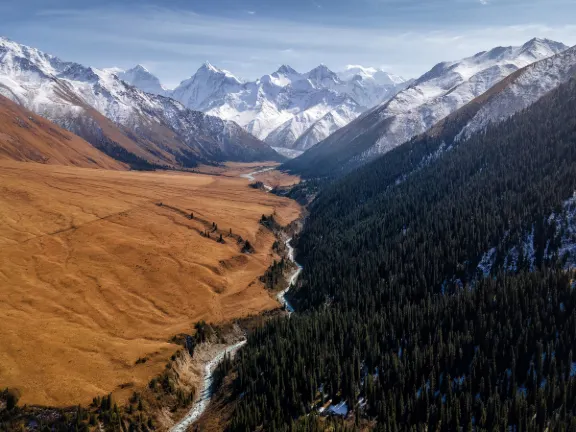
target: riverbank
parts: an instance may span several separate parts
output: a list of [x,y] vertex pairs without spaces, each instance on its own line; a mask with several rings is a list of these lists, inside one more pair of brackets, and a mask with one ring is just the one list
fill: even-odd
[[294,250],[291,244],[292,238],[290,238],[285,241],[285,244],[288,250],[287,255],[289,260],[298,267],[296,269],[289,278],[288,281],[287,287],[277,295],[277,299],[283,306],[287,311],[290,314],[294,312],[294,308],[289,301],[286,296],[289,291],[292,287],[297,281],[300,274],[303,269],[303,267],[295,261],[294,256]]
[[[214,374],[218,366],[223,360],[227,354],[233,357],[241,348],[246,343],[246,339],[221,349],[205,364],[201,392],[197,395],[193,406],[183,418],[170,428],[170,432],[185,432],[203,415],[210,404],[215,391],[213,387],[214,381]],[[294,249],[291,244],[292,238],[288,238],[284,242],[286,249],[285,258],[296,267],[287,278],[286,288],[277,294],[276,298],[289,315],[295,310],[286,297],[292,286],[296,283],[303,268],[295,260]],[[251,181],[255,180],[255,175],[261,174],[274,169],[272,166],[248,173],[239,175]],[[265,190],[269,192],[273,189],[270,185],[264,184]]]
[[173,426],[170,430],[170,432],[184,432],[204,413],[210,402],[215,389],[213,388],[214,380],[214,375],[216,368],[224,358],[226,354],[233,358],[236,353],[247,341],[243,340],[235,344],[227,347],[226,347],[218,352],[215,357],[210,360],[204,367],[204,375],[202,387],[198,397],[191,410],[186,415],[186,416]]
[[[196,422],[204,413],[209,406],[216,389],[213,388],[215,370],[227,354],[233,357],[242,347],[246,343],[246,339],[219,350],[214,357],[207,362],[204,368],[204,373],[202,387],[190,411],[180,421],[170,428],[170,432],[184,432]],[[279,302],[289,315],[295,310],[286,297],[291,287],[296,283],[303,268],[294,260],[294,250],[291,244],[292,237],[284,241],[287,248],[286,258],[294,264],[296,268],[287,279],[287,287],[276,295]]]

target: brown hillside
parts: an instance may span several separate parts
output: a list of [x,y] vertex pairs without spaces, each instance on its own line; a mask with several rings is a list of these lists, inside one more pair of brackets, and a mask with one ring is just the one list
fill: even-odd
[[95,148],[83,139],[61,128],[47,120],[29,111],[6,98],[0,95],[0,160],[30,161],[53,165],[68,165],[87,168],[101,168],[117,170],[126,170],[125,165],[111,158]]
[[[22,392],[22,403],[61,406],[88,402],[95,396],[114,391],[121,399],[162,371],[169,357],[178,348],[168,341],[180,332],[190,332],[195,322],[201,319],[219,322],[277,307],[277,303],[258,280],[275,257],[270,250],[275,237],[259,223],[262,214],[276,213],[279,221],[285,224],[298,217],[300,210],[295,202],[250,188],[246,179],[193,174],[125,172],[0,161],[0,323],[0,387],[16,387]],[[242,254],[235,238],[226,237],[230,229],[255,245],[255,254]],[[210,227],[213,221],[224,234],[225,245],[202,236],[198,232]],[[138,358],[149,358],[145,364],[136,364]],[[184,215],[194,212],[194,221]]]

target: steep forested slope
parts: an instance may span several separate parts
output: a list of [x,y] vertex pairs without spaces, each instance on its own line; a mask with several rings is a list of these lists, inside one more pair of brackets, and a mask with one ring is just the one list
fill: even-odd
[[[298,244],[299,260],[304,266],[301,285],[292,298],[302,313],[272,323],[255,333],[238,357],[236,388],[241,398],[231,425],[231,430],[288,430],[293,420],[319,407],[329,398],[335,403],[341,400],[360,417],[377,420],[379,430],[399,430],[414,426],[437,430],[479,429],[502,430],[511,425],[519,430],[568,429],[576,427],[576,360],[572,348],[576,342],[576,296],[571,273],[557,266],[558,254],[537,261],[535,272],[526,272],[519,266],[514,274],[494,271],[492,278],[478,279],[477,265],[485,252],[503,239],[534,229],[533,246],[537,252],[552,244],[555,228],[549,216],[576,190],[576,82],[574,78],[519,114],[443,152],[443,135],[427,135],[422,142],[400,147],[328,188],[313,204],[307,226]],[[434,154],[422,163],[422,154]]]

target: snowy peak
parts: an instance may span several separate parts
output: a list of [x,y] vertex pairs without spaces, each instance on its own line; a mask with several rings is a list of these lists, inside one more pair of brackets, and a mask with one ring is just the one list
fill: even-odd
[[340,82],[337,74],[332,71],[326,66],[323,63],[307,73],[306,76],[316,87],[322,87],[331,88]]
[[[439,63],[426,73],[383,103],[370,110],[296,159],[291,167],[296,167],[296,171],[318,174],[322,170],[350,169],[387,152],[416,136],[425,132],[456,111],[483,95],[490,95],[509,83],[504,79],[511,77],[519,81],[526,76],[526,67],[540,60],[550,70],[549,63],[563,55],[566,48],[564,44],[544,39],[532,39],[521,46],[511,47],[497,47],[464,59]],[[567,73],[538,73],[529,83],[522,86],[518,85],[491,104],[492,112],[497,113],[495,117],[486,112],[478,115],[474,124],[479,127],[515,112],[515,107],[523,107],[523,101],[532,100],[546,90],[548,83],[557,83],[559,76],[566,77],[574,74],[574,68],[567,61],[559,61],[569,69]],[[351,66],[344,73],[357,77],[348,82],[366,83],[375,70]],[[473,108],[479,104],[469,104]],[[536,70],[531,66],[528,71]]]
[[280,87],[285,87],[291,84],[296,81],[304,79],[304,77],[299,73],[291,67],[287,65],[282,65],[277,71],[269,75],[265,75],[261,77],[260,82],[265,83],[269,83],[275,86]]
[[287,76],[294,75],[300,75],[298,72],[288,65],[282,65],[275,73],[275,74]]
[[115,68],[102,70],[70,62],[64,62],[55,57],[32,48],[2,39],[0,43],[0,94],[18,103],[91,142],[96,147],[101,146],[136,167],[150,167],[154,164],[165,166],[192,166],[200,161],[238,160],[242,161],[279,159],[278,154],[234,123],[187,109],[172,99],[145,92],[121,79],[120,74],[143,87],[147,80],[160,87],[159,81],[142,66],[124,72]]
[[99,76],[96,72],[96,70],[90,67],[86,67],[80,64],[72,63],[65,69],[57,75],[60,79],[61,78],[77,81],[88,82],[94,83],[99,81]]
[[[125,82],[145,92],[153,94],[163,95],[163,96],[167,95],[167,90],[156,76],[150,73],[143,65],[140,64],[126,71],[119,71],[115,74]],[[109,71],[115,72],[114,67]]]
[[521,49],[521,53],[527,55],[531,55],[535,59],[539,59],[549,57],[564,51],[569,48],[562,43],[546,39],[534,38],[523,45]]
[[[523,69],[496,91],[491,91],[489,97],[484,99],[483,104],[476,104],[478,109],[473,118],[469,120],[459,135],[459,139],[467,137],[493,123],[497,123],[528,107],[550,91],[573,78],[576,71],[576,46],[551,57],[538,61]],[[470,118],[469,114],[464,118]]]
[[216,67],[206,61],[190,78],[180,83],[178,87],[171,92],[170,96],[179,101],[187,107],[191,109],[207,112],[215,107],[220,100],[230,93],[239,91],[243,86],[241,81],[228,71]]
[[199,78],[204,77],[210,77],[207,79],[212,79],[212,77],[217,77],[221,79],[225,79],[229,80],[234,81],[240,84],[242,81],[235,77],[233,74],[226,70],[215,67],[210,62],[206,61],[197,71],[192,78],[197,77]]
[[339,72],[339,77],[343,80],[350,80],[356,77],[364,78],[368,78],[372,77],[379,70],[372,67],[366,67],[359,65],[347,65],[344,71]]
[[147,68],[140,64],[138,64],[133,68],[128,70],[127,72],[130,72],[136,74],[150,74],[150,73]]
[[61,60],[54,56],[46,54],[34,48],[20,44],[2,36],[0,39],[0,70],[10,74],[15,74],[27,72],[35,72],[47,76],[56,75],[64,70],[69,64]]
[[370,80],[370,79],[374,80],[377,84],[381,85],[396,86],[401,85],[407,81],[407,80],[400,76],[389,73],[381,69],[372,67],[366,67],[359,65],[347,65],[344,71],[339,72],[338,75],[341,80],[348,81],[352,80],[355,81]]
[[[565,45],[551,40],[535,38],[518,47],[511,46],[505,47],[496,47],[488,51],[482,51],[473,56],[457,61],[443,62],[436,65],[428,72],[417,79],[413,86],[425,86],[428,95],[431,88],[447,90],[473,78],[477,80],[484,80],[488,79],[490,83],[495,84],[494,80],[503,78],[518,69],[525,67],[534,62],[557,54],[569,48]],[[490,75],[488,78],[481,74]]]
[[183,82],[172,92],[171,96],[189,108],[200,110],[223,119],[235,121],[249,132],[275,147],[292,148],[296,141],[305,135],[305,139],[300,140],[301,149],[308,148],[358,116],[365,110],[388,99],[403,87],[391,83],[391,75],[386,75],[386,85],[379,84],[375,78],[381,72],[375,69],[370,71],[371,75],[361,82],[343,80],[325,65],[321,64],[307,73],[300,73],[287,64],[282,65],[274,72],[254,81],[242,82],[228,72],[206,62],[192,78]]

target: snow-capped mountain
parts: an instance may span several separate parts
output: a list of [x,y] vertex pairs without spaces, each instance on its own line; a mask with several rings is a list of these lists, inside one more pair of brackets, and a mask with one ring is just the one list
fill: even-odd
[[[38,114],[75,133],[109,154],[135,165],[145,166],[149,164],[176,166],[192,166],[196,163],[227,160],[249,161],[256,160],[277,160],[281,157],[264,143],[247,133],[235,123],[188,109],[174,100],[145,92],[118,78],[118,71],[97,69],[70,62],[66,62],[33,48],[28,47],[0,37],[0,93]],[[137,76],[141,70],[131,75]]]
[[368,67],[364,67],[360,65],[347,65],[344,71],[339,72],[339,78],[347,82],[357,76],[363,79],[372,79],[377,83],[381,85],[400,85],[406,82],[407,80],[400,76],[391,74],[379,68]]
[[332,171],[361,164],[396,147],[413,137],[426,131],[441,120],[481,95],[511,74],[539,60],[553,56],[567,49],[564,44],[544,39],[534,39],[519,47],[499,47],[459,61],[440,63],[389,100],[368,111],[296,159],[287,163],[286,167],[295,171],[304,172],[310,175],[319,170]]
[[[287,65],[281,66],[278,70],[255,81],[243,81],[229,72],[205,62],[196,73],[172,91],[159,90],[155,79],[140,81],[121,77],[131,84],[145,91],[172,97],[189,108],[238,123],[249,132],[274,147],[304,150],[312,146],[371,107],[387,99],[404,86],[405,80],[375,69],[363,68],[368,72],[350,75],[350,79],[343,79],[323,64],[306,73],[300,73]],[[154,86],[147,85],[149,81],[154,81]]]
[[131,85],[136,87],[145,92],[165,96],[169,96],[169,90],[164,87],[158,78],[141,65],[138,65],[126,71],[113,68],[108,70],[116,74],[121,79]]
[[477,101],[478,108],[475,114],[467,123],[458,135],[457,139],[464,139],[470,137],[473,133],[483,129],[490,124],[498,123],[508,118],[514,114],[530,106],[547,93],[576,76],[576,47],[572,47],[556,55],[534,63],[511,75],[492,91],[488,92],[482,100]]
[[228,71],[216,68],[208,62],[205,62],[192,77],[184,81],[175,89],[170,93],[171,97],[179,101],[189,108],[200,111],[207,112],[220,106],[218,101],[230,94],[238,93],[243,88],[243,83]]

